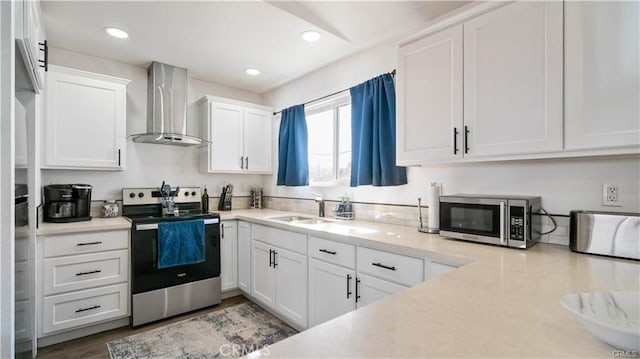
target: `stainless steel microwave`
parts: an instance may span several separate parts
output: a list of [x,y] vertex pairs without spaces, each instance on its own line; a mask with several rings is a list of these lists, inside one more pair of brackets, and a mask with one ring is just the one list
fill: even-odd
[[532,216],[540,210],[541,201],[540,197],[526,196],[477,195],[453,195],[440,197],[440,236],[470,241],[524,249],[531,247],[539,240],[541,227],[540,216]]

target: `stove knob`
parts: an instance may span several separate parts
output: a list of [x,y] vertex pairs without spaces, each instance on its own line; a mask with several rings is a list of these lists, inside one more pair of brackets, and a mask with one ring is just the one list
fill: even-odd
[[192,196],[195,196],[196,194],[195,190],[194,192],[193,190],[191,193]]
[[189,192],[187,190],[184,194],[185,196],[189,196]]
[[143,192],[139,192],[138,195],[139,198],[143,198],[144,197],[144,193]]
[[130,198],[134,198],[135,197],[135,193],[131,192],[129,195]]

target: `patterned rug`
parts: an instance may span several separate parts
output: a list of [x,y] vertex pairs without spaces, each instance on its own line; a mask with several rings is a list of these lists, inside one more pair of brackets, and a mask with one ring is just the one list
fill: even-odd
[[247,302],[223,310],[196,317],[123,338],[111,341],[107,343],[111,358],[115,359],[134,358],[138,359],[181,358],[188,359],[235,358],[263,348],[297,333],[294,329],[253,303]]

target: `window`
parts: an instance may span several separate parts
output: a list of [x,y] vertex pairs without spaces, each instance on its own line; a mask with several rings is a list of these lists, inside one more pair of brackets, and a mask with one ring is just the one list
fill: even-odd
[[310,185],[333,185],[339,182],[348,182],[351,170],[351,109],[348,96],[339,99],[308,107],[306,111],[308,134],[309,176]]

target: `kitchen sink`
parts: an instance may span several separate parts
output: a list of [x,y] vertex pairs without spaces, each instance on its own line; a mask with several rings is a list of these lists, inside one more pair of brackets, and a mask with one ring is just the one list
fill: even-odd
[[314,218],[301,216],[283,216],[281,217],[273,217],[268,219],[285,222],[295,222],[304,221],[315,220]]
[[317,224],[332,223],[333,221],[326,220],[322,219],[306,219],[304,220],[303,220],[295,221],[300,224]]

